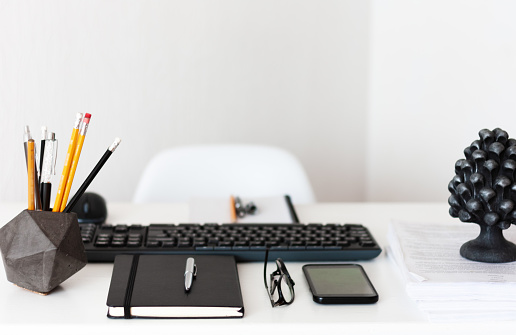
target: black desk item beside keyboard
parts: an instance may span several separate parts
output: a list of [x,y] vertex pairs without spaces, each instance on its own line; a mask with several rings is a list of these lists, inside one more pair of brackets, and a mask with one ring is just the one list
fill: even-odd
[[366,227],[358,224],[167,224],[152,224],[148,226],[134,224],[100,225],[81,223],[80,226],[88,261],[93,262],[113,262],[116,254],[197,254],[234,255],[238,261],[264,261],[266,247],[270,248],[270,259],[280,257],[286,261],[334,261],[365,260],[374,258],[381,253],[381,249]]

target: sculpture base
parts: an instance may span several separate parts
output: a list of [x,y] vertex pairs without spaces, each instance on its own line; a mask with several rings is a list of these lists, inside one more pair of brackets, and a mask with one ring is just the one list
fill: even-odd
[[467,259],[480,262],[493,263],[503,263],[516,261],[516,245],[506,240],[503,236],[502,230],[498,227],[492,227],[484,225],[480,225],[481,229],[479,236],[475,239],[467,242],[462,245],[460,249],[460,255]]

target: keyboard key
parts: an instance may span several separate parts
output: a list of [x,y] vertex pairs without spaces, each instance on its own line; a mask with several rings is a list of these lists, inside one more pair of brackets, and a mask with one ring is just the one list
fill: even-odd
[[109,245],[109,241],[104,241],[100,240],[102,241],[97,241],[95,244],[96,247],[108,247]]
[[214,249],[214,247],[206,246],[199,246],[195,247],[195,250],[202,251],[213,251]]
[[125,240],[114,240],[111,244],[111,246],[116,247],[122,247],[126,245]]

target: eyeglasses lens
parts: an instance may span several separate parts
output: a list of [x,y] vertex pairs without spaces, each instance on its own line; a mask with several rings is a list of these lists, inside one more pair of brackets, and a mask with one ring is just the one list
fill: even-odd
[[290,278],[287,270],[283,262],[279,257],[276,261],[277,269],[273,272],[267,276],[267,263],[268,251],[267,249],[264,267],[264,274],[265,284],[273,307],[284,305],[288,305],[292,303],[294,299],[294,291],[293,287],[294,283]]
[[293,291],[290,285],[289,281],[288,276],[284,274],[279,271],[275,271],[271,276],[270,283],[270,290],[271,298],[276,305],[280,305],[287,304],[291,303],[293,299]]

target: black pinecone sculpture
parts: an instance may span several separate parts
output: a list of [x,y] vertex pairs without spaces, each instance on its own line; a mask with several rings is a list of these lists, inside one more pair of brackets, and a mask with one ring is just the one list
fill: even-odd
[[480,233],[477,238],[465,243],[460,250],[460,255],[470,260],[493,263],[510,262],[516,260],[516,245],[506,240],[503,235],[503,230],[516,223],[516,139],[508,139],[508,133],[496,127],[493,131],[484,129],[479,132],[480,139],[475,141],[464,150],[465,159],[459,159],[455,165],[455,176],[449,184],[448,188],[451,193],[448,202],[451,207],[449,212],[452,217],[458,217],[461,221],[475,223],[480,226]]

